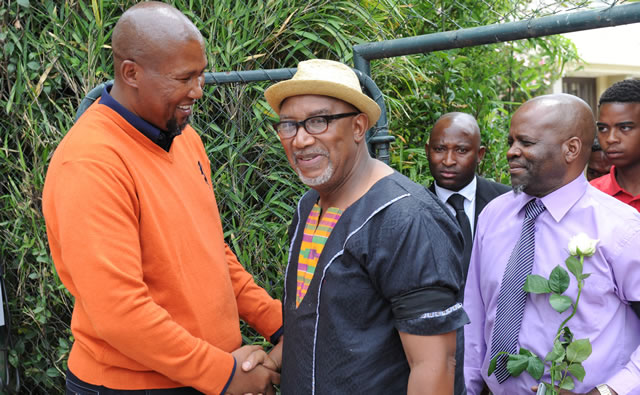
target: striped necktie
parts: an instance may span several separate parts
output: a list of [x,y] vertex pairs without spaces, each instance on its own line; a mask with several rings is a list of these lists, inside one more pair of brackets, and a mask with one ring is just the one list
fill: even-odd
[[[518,337],[521,325],[526,298],[526,293],[523,289],[526,279],[532,270],[535,248],[535,218],[546,209],[539,200],[535,199],[527,203],[525,207],[525,215],[519,240],[513,250],[506,267],[502,280],[499,293],[494,327],[492,333],[491,360],[501,351],[505,351],[515,355],[518,351]],[[509,376],[506,366],[508,358],[505,354],[498,358],[495,374],[499,383],[503,383]]]

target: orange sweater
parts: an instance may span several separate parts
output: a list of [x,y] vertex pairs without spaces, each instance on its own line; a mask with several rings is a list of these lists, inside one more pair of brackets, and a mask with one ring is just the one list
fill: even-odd
[[210,179],[210,165],[200,138],[189,126],[174,141],[169,152],[164,151],[106,106],[96,103],[86,112],[60,143],[50,163],[43,192],[43,207],[52,257],[61,280],[76,299],[71,325],[75,340],[69,359],[69,369],[87,383],[121,389],[142,389],[192,386],[205,393],[221,393],[233,373],[234,361],[230,352],[241,346],[240,317],[269,339],[282,325],[281,304],[256,285],[224,241],[220,218]]

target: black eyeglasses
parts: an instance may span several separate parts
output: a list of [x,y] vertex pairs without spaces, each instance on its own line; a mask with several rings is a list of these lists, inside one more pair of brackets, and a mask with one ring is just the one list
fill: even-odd
[[321,115],[310,117],[302,121],[297,122],[295,121],[282,121],[274,124],[274,127],[278,135],[282,138],[291,138],[295,136],[299,127],[303,126],[308,133],[314,135],[320,134],[326,131],[330,122],[330,121],[360,114],[359,112],[349,112],[351,113],[346,113],[331,115]]

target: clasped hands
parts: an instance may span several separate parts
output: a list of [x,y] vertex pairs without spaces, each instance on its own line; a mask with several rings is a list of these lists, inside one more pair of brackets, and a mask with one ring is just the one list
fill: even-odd
[[275,390],[273,384],[280,384],[280,373],[282,349],[282,341],[268,354],[264,351],[261,346],[255,345],[250,345],[244,346],[232,352],[237,364],[236,369],[225,395],[275,395]]

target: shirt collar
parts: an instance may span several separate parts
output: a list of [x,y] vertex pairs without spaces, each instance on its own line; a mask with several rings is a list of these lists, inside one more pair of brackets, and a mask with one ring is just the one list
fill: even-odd
[[[128,123],[153,142],[168,152],[171,146],[174,136],[170,136],[168,132],[165,132],[136,115],[130,111],[114,99],[109,93],[114,83],[106,83],[101,96],[100,103],[107,106],[116,112],[125,119]],[[178,135],[182,133],[179,131]]]
[[[585,176],[581,173],[576,179],[560,188],[545,196],[540,199],[548,211],[556,222],[560,222],[562,219],[571,208],[583,195],[586,191],[588,184]],[[523,195],[529,196],[524,201],[523,205],[534,197],[523,193]]]
[[612,165],[610,171],[610,172],[605,176],[609,178],[609,182],[607,186],[607,193],[613,195],[622,192],[632,196],[629,192],[625,191],[619,184],[617,181],[615,174],[616,174],[615,170],[615,166]]
[[438,186],[437,182],[434,181],[434,183],[436,194],[442,201],[446,202],[450,196],[456,193],[460,194],[467,200],[473,203],[475,199],[477,186],[477,181],[475,175],[470,183],[458,191],[452,191],[448,189]]

